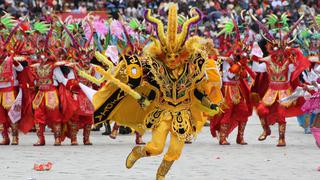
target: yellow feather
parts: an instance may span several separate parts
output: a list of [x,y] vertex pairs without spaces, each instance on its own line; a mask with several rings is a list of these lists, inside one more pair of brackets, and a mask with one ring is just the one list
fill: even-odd
[[152,57],[156,57],[160,55],[162,53],[161,46],[159,41],[155,39],[154,41],[144,48],[143,53],[148,56]]
[[151,16],[151,12],[150,8],[147,12],[146,16],[145,18],[149,21],[153,23],[157,24],[157,34],[162,45],[164,46],[168,45],[166,44],[166,40],[165,36],[163,23],[158,19]]
[[168,47],[170,52],[175,52],[176,48],[176,42],[177,30],[178,24],[177,19],[178,21],[177,10],[177,6],[175,5],[171,5],[169,9],[168,20],[167,37],[167,41]]

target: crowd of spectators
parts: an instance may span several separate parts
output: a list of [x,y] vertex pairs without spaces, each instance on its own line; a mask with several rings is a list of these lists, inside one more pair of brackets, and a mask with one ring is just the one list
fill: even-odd
[[[318,15],[320,12],[320,0],[84,0],[13,0],[0,0],[0,12],[7,12],[17,17],[22,16],[28,16],[30,20],[34,20],[43,15],[49,13],[59,13],[63,12],[72,13],[86,13],[90,11],[96,11],[105,12],[114,19],[118,19],[120,15],[126,19],[136,18],[142,21],[145,9],[147,8],[153,10],[153,14],[164,21],[167,20],[166,16],[170,3],[175,3],[179,4],[179,14],[187,16],[191,7],[197,7],[202,10],[204,17],[202,24],[198,25],[196,31],[194,28],[192,32],[201,35],[211,37],[218,48],[221,44],[217,34],[220,30],[217,21],[220,17],[226,16],[233,12],[235,19],[240,23],[239,16],[243,10],[252,12],[257,18],[261,20],[269,14],[273,13],[279,15],[283,13],[287,13],[289,17],[289,24],[295,23],[302,13],[306,15],[304,21],[300,24],[303,26],[309,27],[310,19],[311,18],[310,13],[312,11]],[[259,29],[256,23],[249,23],[250,31],[251,34],[259,34]],[[242,27],[248,27],[247,25]]]
[[44,14],[53,12],[57,13],[62,12],[85,13],[89,11],[101,11],[106,13],[116,19],[117,19],[120,13],[123,17],[136,18],[142,21],[145,8],[152,9],[161,19],[166,20],[167,11],[170,3],[175,3],[179,4],[179,13],[185,16],[187,16],[191,7],[197,7],[202,10],[205,16],[203,23],[199,28],[199,33],[211,32],[210,33],[218,31],[216,22],[220,17],[232,12],[237,16],[239,15],[242,10],[251,10],[258,19],[262,19],[271,13],[277,14],[279,15],[285,12],[290,16],[290,23],[295,22],[303,12],[307,14],[310,10],[319,13],[320,9],[320,0],[79,0],[0,0],[0,12],[5,11],[15,16],[21,16],[28,15],[31,19],[35,17]]
[[131,17],[142,18],[143,14],[145,8],[150,8],[157,12],[160,16],[164,16],[168,8],[168,4],[173,3],[179,3],[179,12],[186,15],[191,7],[198,7],[206,14],[214,18],[226,11],[235,11],[239,12],[244,9],[245,10],[254,9],[257,14],[263,16],[272,12],[276,14],[281,13],[285,11],[295,17],[299,10],[304,11],[305,7],[309,7],[319,11],[320,7],[320,0],[79,0],[4,0],[0,0],[0,9],[15,15],[20,16],[28,14],[32,15],[35,14],[37,15],[48,11],[65,12],[82,12],[84,13],[88,11],[105,11],[116,17],[118,13]]

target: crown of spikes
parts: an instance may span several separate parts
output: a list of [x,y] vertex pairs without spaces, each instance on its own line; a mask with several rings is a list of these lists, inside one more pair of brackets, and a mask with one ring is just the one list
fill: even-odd
[[201,21],[202,17],[202,14],[200,10],[196,8],[192,9],[191,10],[191,14],[195,14],[192,18],[188,19],[183,23],[181,32],[179,34],[178,31],[178,23],[177,6],[172,4],[169,8],[168,17],[167,32],[165,33],[163,24],[160,20],[156,18],[151,16],[151,10],[147,10],[145,13],[145,19],[153,25],[157,34],[157,36],[161,44],[163,51],[167,53],[175,53],[180,51],[184,45],[188,37],[190,29],[191,26],[196,24]]
[[92,24],[93,18],[90,14],[85,17],[85,18],[82,23],[83,26],[85,23],[88,24],[90,33],[89,36],[88,40],[82,46],[81,44],[74,36],[71,31],[73,31],[74,28],[80,28],[76,26],[78,25],[67,25],[67,27],[59,17],[58,19],[59,23],[60,23],[67,34],[70,37],[73,44],[74,49],[78,55],[78,60],[82,61],[89,62],[91,61],[93,52],[94,52],[92,46],[91,48],[90,44],[93,38],[94,33],[94,29]]
[[[0,35],[2,43],[1,41],[1,43],[4,47],[9,44],[10,41],[14,34],[18,29],[22,23],[22,21],[18,22],[18,21],[14,19],[14,17],[7,13],[4,13],[6,14],[1,17],[0,18],[0,29],[3,34]],[[7,34],[7,36],[5,39],[4,34]]]
[[33,29],[28,31],[28,32],[33,33],[38,33],[36,39],[37,37],[35,44],[37,48],[37,52],[41,53],[44,52],[48,51],[49,45],[49,41],[53,33],[53,29],[52,25],[47,22],[43,21],[38,21],[33,24]]
[[[288,45],[289,45],[293,42],[294,42],[297,37],[297,35],[291,39],[290,38],[294,31],[303,19],[304,15],[301,16],[290,28],[287,22],[289,20],[288,19],[286,14],[282,14],[280,18],[273,14],[267,16],[267,25],[269,25],[272,29],[273,27],[273,31],[278,31],[280,34],[280,38],[278,41],[275,37],[275,36],[270,33],[268,28],[255,17],[250,13],[250,15],[252,18],[258,25],[262,32],[261,34],[263,38],[270,42],[273,46],[284,47],[284,48]],[[288,31],[286,35],[282,38],[281,35],[281,30],[285,30]]]
[[217,35],[218,36],[222,35],[223,33],[226,38],[228,36],[233,38],[235,41],[231,50],[235,54],[242,54],[245,52],[248,54],[251,49],[252,43],[250,44],[247,43],[249,36],[248,32],[243,39],[242,37],[241,39],[240,32],[240,28],[237,23],[232,14],[231,13],[231,18],[225,17],[218,20],[219,22],[218,27],[222,29],[221,30]]

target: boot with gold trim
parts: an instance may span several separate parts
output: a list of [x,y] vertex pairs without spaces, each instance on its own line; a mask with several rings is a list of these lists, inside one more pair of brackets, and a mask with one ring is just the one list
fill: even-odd
[[15,124],[11,124],[12,134],[12,141],[11,145],[18,145],[19,143],[19,136],[18,125],[16,122]]
[[244,140],[244,133],[246,125],[246,122],[239,122],[238,127],[237,141],[236,139],[237,144],[243,145],[247,145],[247,144]]
[[132,168],[136,161],[143,157],[149,156],[148,155],[148,154],[144,148],[144,147],[139,146],[135,146],[132,150],[130,154],[128,156],[126,160],[126,166],[128,169]]
[[219,138],[220,136],[219,140],[220,138],[219,143],[221,145],[229,145],[231,144],[227,141],[227,137],[229,129],[229,125],[227,124],[221,124],[220,127]]
[[54,137],[55,139],[54,146],[61,146],[61,124],[59,123],[55,123],[53,126]]
[[264,141],[270,134],[271,136],[271,130],[269,126],[266,121],[266,119],[262,118],[260,118],[261,125],[263,129],[263,133],[259,136],[258,140],[260,141]]
[[44,146],[45,144],[45,136],[44,138],[45,125],[43,124],[36,124],[35,126],[37,137],[38,135],[38,139],[37,143],[33,144],[33,146]]
[[116,139],[117,135],[118,135],[118,131],[120,127],[116,122],[113,127],[110,135],[108,136],[112,139]]
[[165,180],[165,177],[170,169],[174,162],[175,161],[170,161],[162,160],[162,161],[157,171],[156,178],[156,180]]
[[83,144],[86,145],[92,145],[92,143],[90,141],[91,125],[92,126],[91,124],[86,124],[83,131]]
[[142,137],[142,136],[139,132],[135,132],[136,138],[135,142],[137,146],[138,145],[145,145],[145,142],[143,142]]
[[277,147],[282,147],[286,146],[285,137],[286,125],[284,122],[283,124],[279,124],[279,138],[278,142]]
[[71,130],[70,134],[71,138],[70,136],[71,140],[71,146],[77,146],[78,144],[77,140],[77,136],[78,130],[77,123],[70,123],[70,132]]
[[6,128],[4,124],[0,124],[0,131],[2,135],[3,139],[0,143],[0,145],[8,145],[10,144],[10,140],[8,132],[8,128],[7,127]]

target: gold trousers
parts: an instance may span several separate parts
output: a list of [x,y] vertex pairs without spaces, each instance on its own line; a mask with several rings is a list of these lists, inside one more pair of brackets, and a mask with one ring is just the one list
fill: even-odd
[[179,159],[180,155],[181,155],[183,147],[184,147],[184,141],[180,139],[180,141],[177,136],[172,133],[171,132],[172,121],[170,120],[161,120],[158,126],[152,130],[152,138],[150,142],[148,142],[144,149],[148,154],[149,155],[153,156],[158,155],[162,153],[165,146],[166,141],[169,131],[171,135],[171,137],[169,147],[167,152],[164,157],[164,160],[169,161],[173,161]]

